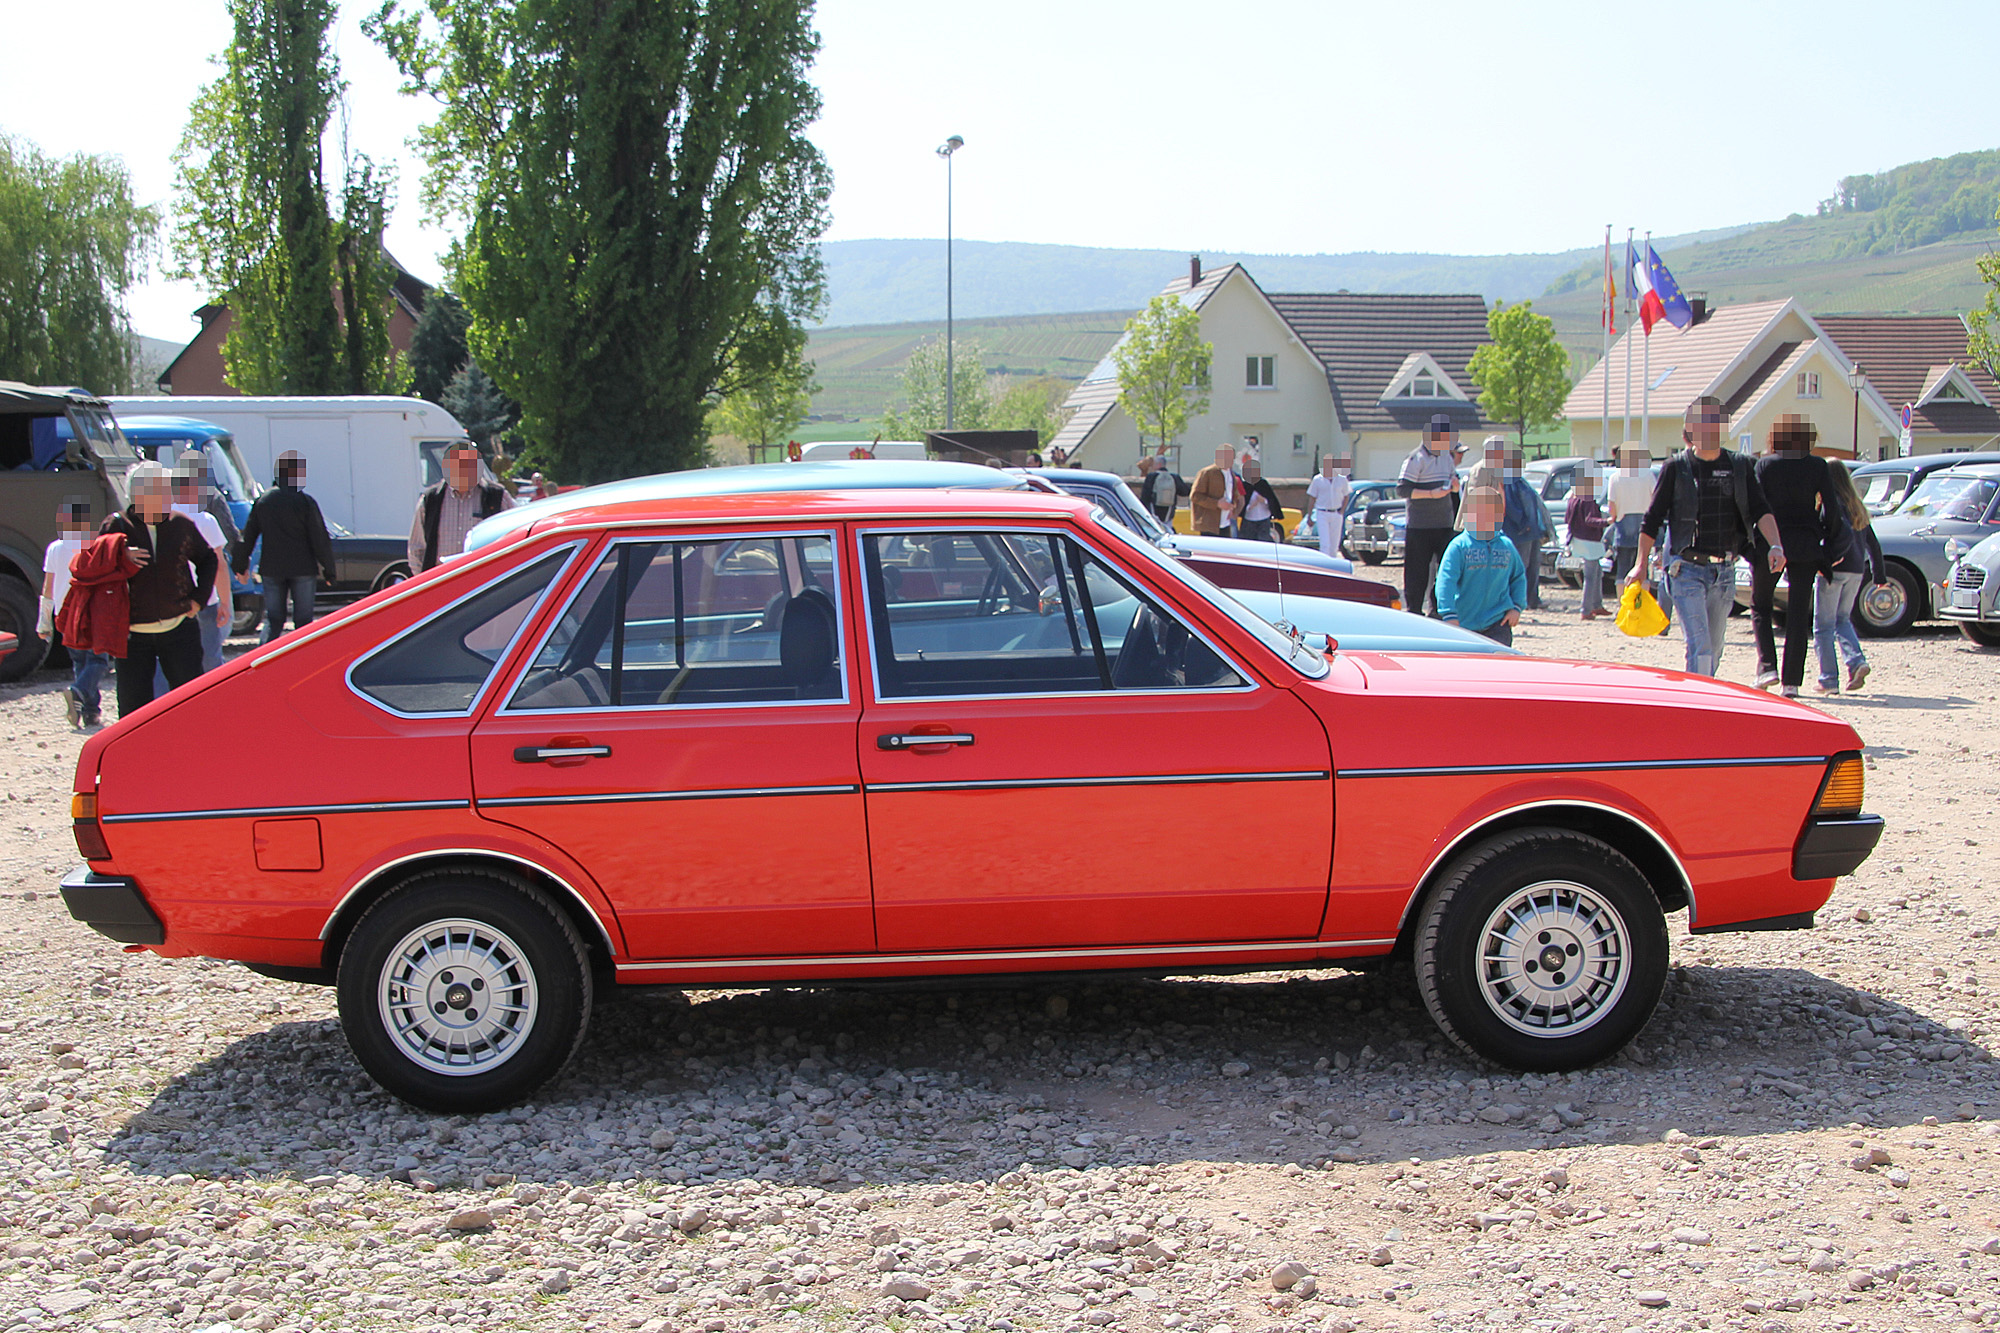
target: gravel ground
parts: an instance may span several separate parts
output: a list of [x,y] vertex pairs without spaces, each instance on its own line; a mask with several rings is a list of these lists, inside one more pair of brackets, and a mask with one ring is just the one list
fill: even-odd
[[[67,917],[53,884],[75,860],[65,809],[77,738],[65,728],[55,675],[1,690],[0,950],[10,983],[0,1025],[0,1329],[290,1329],[993,1330],[1920,1329],[2000,1325],[2000,1096],[1989,1048],[1995,1036],[1998,655],[1936,628],[1870,647],[1876,673],[1866,693],[1829,702],[1870,741],[1871,807],[1891,821],[1883,846],[1807,933],[1679,938],[1660,1015],[1621,1059],[1578,1075],[1521,1078],[1473,1062],[1442,1041],[1397,971],[900,991],[627,992],[604,1000],[582,1058],[534,1104],[475,1119],[418,1114],[378,1092],[348,1055],[327,992],[272,982],[229,964],[127,955]],[[1555,590],[1519,638],[1529,652],[1678,665],[1678,640],[1633,641],[1575,618],[1576,594]],[[1748,677],[1747,625],[1734,624],[1726,674]]]

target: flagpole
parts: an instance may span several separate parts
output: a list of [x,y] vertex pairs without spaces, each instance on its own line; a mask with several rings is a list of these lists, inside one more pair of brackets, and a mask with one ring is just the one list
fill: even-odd
[[[1623,431],[1620,444],[1632,438],[1630,427],[1631,417],[1630,410],[1632,367],[1630,336],[1632,312],[1631,296],[1633,284],[1629,261],[1624,279],[1626,329],[1623,339],[1626,344],[1624,371]],[[1627,259],[1631,260],[1634,229],[1628,228],[1628,242]]]
[[[1615,288],[1606,287],[1603,297],[1602,326],[1602,375],[1603,403],[1600,462],[1610,459],[1609,415],[1610,375],[1609,357],[1611,334],[1615,304]],[[1613,274],[1610,251],[1612,224],[1606,224],[1604,259],[1604,279],[1608,284]]]
[[[1650,339],[1649,331],[1643,340],[1645,345],[1643,357],[1644,365],[1642,373],[1642,443],[1646,444],[1650,455]],[[1650,279],[1650,263],[1651,259],[1650,230],[1646,234],[1647,248],[1639,262],[1648,265],[1648,274]]]

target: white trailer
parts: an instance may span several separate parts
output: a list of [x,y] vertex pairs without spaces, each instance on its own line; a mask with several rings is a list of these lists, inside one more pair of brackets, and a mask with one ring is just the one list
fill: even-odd
[[230,431],[247,466],[267,485],[273,481],[278,454],[295,449],[307,462],[306,490],[317,500],[325,517],[356,534],[401,535],[409,531],[419,490],[443,478],[442,455],[449,445],[467,438],[463,427],[446,410],[420,399],[385,396],[317,397],[183,396],[132,396],[107,399],[119,415],[171,413],[209,421]]

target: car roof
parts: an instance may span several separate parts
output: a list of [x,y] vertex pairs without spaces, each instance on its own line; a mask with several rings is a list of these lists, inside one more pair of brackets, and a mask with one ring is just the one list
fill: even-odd
[[1885,459],[1860,465],[1851,469],[1851,474],[1857,476],[1881,472],[1902,471],[1931,472],[1942,468],[1979,464],[2000,463],[2000,452],[1981,451],[1977,452],[1913,456],[1905,458]]
[[1928,470],[1925,480],[1948,473],[1960,473],[1980,478],[2000,477],[2000,458],[1990,462],[1978,462]]
[[118,425],[126,435],[162,433],[198,434],[210,437],[232,435],[232,431],[211,421],[194,417],[175,415],[117,415]]
[[470,552],[569,513],[626,505],[638,506],[691,499],[781,493],[894,489],[1028,490],[1021,478],[986,466],[939,461],[838,459],[733,466],[648,475],[578,489],[512,508],[479,523],[468,533],[465,549]]
[[724,494],[626,498],[605,495],[596,503],[544,514],[530,525],[536,535],[600,526],[660,522],[833,520],[858,517],[990,516],[1006,519],[1046,519],[1088,513],[1094,506],[1083,499],[1028,490],[936,487],[884,488],[728,492]]

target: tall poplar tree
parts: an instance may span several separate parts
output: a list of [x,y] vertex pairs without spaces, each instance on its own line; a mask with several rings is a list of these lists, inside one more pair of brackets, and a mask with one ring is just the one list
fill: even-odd
[[443,109],[419,141],[428,166],[424,195],[435,216],[465,223],[452,284],[473,316],[468,342],[481,365],[521,407],[529,457],[564,477],[586,482],[692,466],[703,460],[709,405],[772,378],[797,373],[805,324],[823,304],[824,282],[816,241],[826,225],[831,173],[805,134],[820,105],[806,72],[818,47],[809,0],[422,0],[406,11],[391,0],[365,25],[403,69],[410,91],[434,95]]
[[176,156],[175,276],[201,283],[235,318],[222,350],[230,382],[243,393],[378,393],[398,378],[386,330],[393,270],[381,246],[391,181],[362,155],[346,159],[338,185],[329,189],[324,162],[326,132],[344,91],[327,34],[338,13],[335,0],[228,0],[233,36],[222,57],[223,74],[198,95]]

